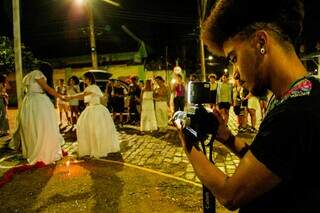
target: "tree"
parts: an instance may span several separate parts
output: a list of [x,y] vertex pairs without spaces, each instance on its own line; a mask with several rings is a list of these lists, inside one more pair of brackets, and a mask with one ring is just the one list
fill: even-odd
[[[5,73],[14,72],[15,68],[14,54],[13,43],[9,38],[4,36],[0,36],[0,73]],[[21,47],[22,49],[22,54],[23,72],[26,73],[29,71],[34,69],[37,62],[37,60],[32,53],[23,43]]]

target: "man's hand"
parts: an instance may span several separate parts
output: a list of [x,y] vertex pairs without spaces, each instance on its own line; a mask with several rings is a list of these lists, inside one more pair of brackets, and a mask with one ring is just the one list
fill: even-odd
[[232,134],[228,127],[225,125],[225,121],[223,119],[221,114],[218,109],[213,109],[213,113],[217,119],[219,123],[219,125],[216,136],[216,139],[222,143],[224,143],[230,136]]

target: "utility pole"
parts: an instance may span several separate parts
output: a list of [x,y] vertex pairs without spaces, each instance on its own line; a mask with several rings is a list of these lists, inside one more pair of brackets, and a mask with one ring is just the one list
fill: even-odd
[[21,42],[20,21],[20,0],[14,0],[12,1],[13,5],[13,28],[14,44],[15,64],[16,84],[18,107],[20,110],[22,103],[23,96],[22,77],[22,61],[21,46]]
[[[206,75],[205,58],[204,45],[203,40],[201,36],[202,28],[202,24],[205,16],[205,12],[204,7],[202,10],[201,8],[203,4],[202,5],[202,0],[198,0],[198,6],[199,24],[199,37],[200,53],[201,71],[201,73],[202,81],[206,81]],[[204,4],[206,5],[206,0],[205,0]]]
[[93,14],[92,5],[91,1],[87,1],[88,14],[89,18],[89,27],[90,45],[91,51],[92,65],[93,69],[98,69],[98,59],[96,47],[95,35],[94,24],[94,19]]
[[166,80],[165,78],[167,84],[169,81],[169,75],[168,71],[169,73],[168,66],[168,46],[166,46],[165,49],[165,64],[166,72],[165,70],[166,76]]

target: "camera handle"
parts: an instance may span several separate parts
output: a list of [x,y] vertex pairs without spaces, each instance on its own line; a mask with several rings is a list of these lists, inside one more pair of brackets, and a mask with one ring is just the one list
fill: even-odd
[[[214,196],[210,190],[204,185],[203,186],[203,212],[206,213],[215,213],[216,211],[216,201]],[[209,161],[214,164],[213,157],[213,143],[215,139],[214,135],[212,135],[210,141],[208,145],[209,147]],[[201,141],[202,150],[206,157],[208,157],[207,153],[206,152],[206,147],[205,142],[204,144],[205,139]]]

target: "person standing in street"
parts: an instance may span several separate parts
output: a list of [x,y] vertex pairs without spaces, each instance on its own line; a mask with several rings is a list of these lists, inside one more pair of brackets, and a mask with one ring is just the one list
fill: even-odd
[[141,117],[140,130],[142,133],[145,132],[151,132],[157,130],[157,122],[155,113],[154,100],[153,88],[152,83],[150,79],[146,80],[145,86],[141,93]]
[[128,97],[129,95],[129,119],[128,123],[134,124],[138,124],[140,120],[140,114],[138,110],[138,108],[140,104],[140,100],[141,90],[138,84],[137,83],[137,77],[133,76],[130,79],[131,83],[129,86]]
[[[74,99],[69,101],[70,113],[70,120],[73,127],[73,129],[75,129],[77,120],[80,114],[79,104],[79,100],[78,99]],[[68,96],[76,94],[80,92],[79,81],[78,77],[74,76],[72,76],[68,79],[68,83],[67,92]]]
[[160,76],[155,77],[155,79],[158,86],[155,90],[154,92],[155,106],[155,110],[157,122],[157,124],[159,132],[166,132],[166,131],[168,127],[168,89],[163,78]]
[[[57,106],[59,111],[60,125],[64,124],[63,123],[63,113],[65,113],[65,116],[67,120],[68,124],[70,124],[71,123],[69,117],[68,113],[69,111],[69,107],[68,102],[65,101],[59,98],[57,98]],[[67,94],[67,87],[64,83],[64,79],[59,79],[59,84],[56,88],[56,91],[63,96],[66,96]]]
[[113,117],[114,121],[116,121],[117,113],[119,113],[119,123],[120,127],[123,127],[123,115],[125,106],[124,93],[124,88],[121,86],[119,81],[117,80],[115,80],[114,89],[113,87],[114,92],[112,97],[113,103]]
[[185,84],[182,78],[181,74],[176,74],[176,80],[173,85],[172,87],[172,91],[174,95],[174,112],[179,111],[184,111],[185,103]]
[[210,86],[210,108],[214,108],[216,106],[216,102],[217,88],[217,81],[216,83],[217,76],[215,74],[211,74],[207,77],[209,78]]
[[7,136],[9,135],[9,123],[7,111],[9,101],[9,97],[7,92],[8,84],[8,80],[6,75],[2,74],[1,76],[0,74],[0,137]]
[[231,210],[239,209],[239,213],[269,213],[279,212],[312,213],[319,212],[320,192],[320,174],[312,171],[319,166],[320,144],[320,80],[309,75],[296,53],[294,45],[302,32],[304,13],[303,2],[299,0],[265,0],[261,1],[241,0],[219,0],[205,22],[202,34],[205,43],[212,53],[223,55],[230,60],[235,72],[239,72],[240,79],[253,95],[258,96],[266,95],[269,89],[273,94],[267,112],[253,141],[250,145],[238,137],[233,136],[231,132],[226,126],[218,110],[213,112],[220,123],[215,138],[236,154],[240,159],[239,165],[232,176],[227,176],[206,158],[205,154],[198,149],[197,143],[193,143],[179,131],[182,144],[189,159],[197,175],[203,184],[212,192],[222,205]]
[[228,74],[223,74],[220,81],[217,84],[217,97],[216,95],[217,100],[217,104],[220,111],[227,125],[229,118],[229,110],[231,106],[233,101],[232,96],[232,90],[233,90],[232,86],[233,85],[228,82]]
[[92,72],[86,72],[84,75],[84,84],[88,86],[85,88],[84,92],[73,95],[66,98],[70,100],[77,98],[78,99],[84,99],[84,102],[88,104],[81,114],[77,122],[77,130],[78,152],[79,157],[88,156],[98,158],[102,157],[106,157],[109,153],[116,152],[120,151],[120,145],[116,129],[111,115],[107,108],[101,103],[101,99],[103,98],[103,94],[99,87],[96,84],[95,78]]
[[27,92],[24,98],[20,109],[19,110],[17,117],[18,122],[16,131],[14,132],[12,140],[10,142],[9,147],[13,148],[19,151],[21,150],[23,155],[31,165],[41,161],[46,164],[54,163],[56,161],[62,159],[62,150],[60,146],[64,144],[64,140],[59,131],[57,115],[54,106],[46,92],[53,96],[65,101],[65,97],[58,93],[52,86],[53,85],[52,78],[53,68],[47,63],[40,63],[39,70],[35,70],[27,74],[23,79],[23,85],[26,89]]

